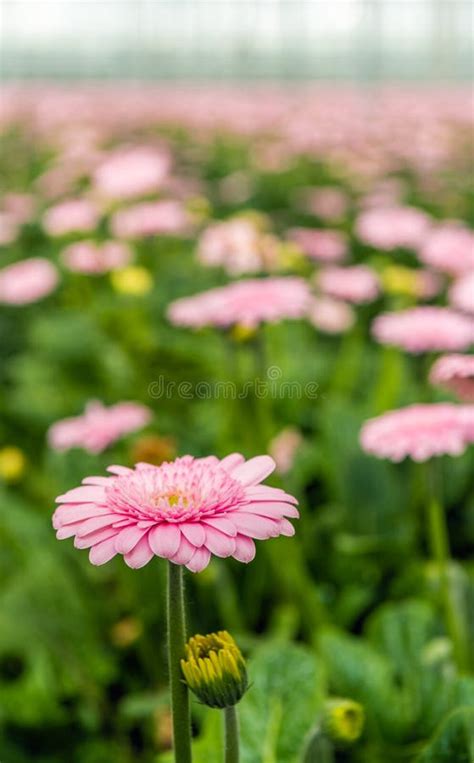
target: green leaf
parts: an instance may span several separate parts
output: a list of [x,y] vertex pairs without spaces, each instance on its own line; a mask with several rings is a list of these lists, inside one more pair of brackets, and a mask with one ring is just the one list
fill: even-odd
[[455,711],[448,717],[432,740],[417,759],[417,763],[471,763],[474,759],[474,707],[465,707]]

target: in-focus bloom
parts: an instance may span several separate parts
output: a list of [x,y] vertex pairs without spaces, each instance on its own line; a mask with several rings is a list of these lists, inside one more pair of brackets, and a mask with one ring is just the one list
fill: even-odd
[[378,277],[368,266],[362,265],[357,265],[350,267],[328,267],[321,271],[317,276],[316,282],[318,286],[324,293],[336,298],[344,300],[357,304],[370,302],[374,300],[379,296],[380,288]]
[[325,262],[340,262],[345,258],[348,250],[347,241],[345,235],[339,231],[333,230],[324,230],[299,227],[291,230],[290,235],[291,239],[298,245],[305,254],[314,259]]
[[54,513],[53,524],[59,539],[75,536],[76,548],[90,548],[89,558],[92,564],[103,564],[118,554],[123,554],[126,564],[134,568],[142,567],[155,555],[186,566],[193,572],[199,572],[207,566],[212,554],[221,557],[231,556],[242,562],[250,562],[255,554],[254,540],[294,534],[294,529],[287,517],[298,518],[295,499],[280,489],[259,484],[275,469],[274,461],[268,456],[259,456],[246,461],[242,455],[234,453],[221,460],[213,456],[196,459],[189,455],[155,467],[141,462],[132,469],[120,466],[110,466],[112,477],[87,477],[81,486],[71,490],[57,499],[60,505]]
[[282,277],[280,278],[256,279],[244,280],[175,301],[168,307],[168,316],[171,322],[178,325],[198,328],[209,325],[225,328],[237,324],[254,328],[263,322],[275,322],[285,319],[296,319],[304,317],[310,302],[310,293],[308,285],[303,279],[296,277]]
[[99,453],[124,435],[142,428],[148,424],[151,419],[151,411],[146,406],[133,402],[122,402],[106,408],[100,401],[92,401],[87,404],[84,412],[81,416],[64,419],[54,423],[48,431],[48,441],[50,446],[56,450],[63,451],[76,447],[84,449],[92,453]]
[[70,199],[61,202],[47,210],[43,217],[43,226],[46,232],[51,236],[60,236],[75,232],[88,232],[95,229],[99,220],[99,214],[97,209],[92,202],[86,199]]
[[250,218],[242,216],[229,220],[212,224],[203,233],[199,241],[197,254],[199,262],[208,266],[221,266],[231,275],[235,276],[247,273],[254,273],[273,269],[277,266],[278,254],[278,240],[274,237],[260,229],[257,223]]
[[51,262],[43,258],[30,258],[8,266],[0,270],[0,302],[13,305],[22,305],[35,302],[51,293],[57,285],[59,279],[57,270]]
[[452,306],[463,312],[474,314],[474,271],[464,274],[454,282],[450,288],[449,293],[449,301]]
[[438,226],[427,236],[418,252],[419,259],[431,267],[453,275],[460,275],[474,270],[474,233],[469,229],[460,223],[448,222]]
[[452,392],[460,399],[469,402],[474,402],[474,355],[451,354],[440,357],[433,365],[430,372],[429,379],[431,384],[441,386]]
[[269,445],[269,451],[275,462],[276,466],[276,471],[280,474],[285,474],[289,472],[293,465],[296,454],[303,441],[303,438],[300,431],[294,427],[286,427],[277,434],[271,441]]
[[151,274],[145,267],[138,266],[129,266],[122,269],[115,270],[111,273],[110,277],[113,288],[120,293],[135,296],[142,296],[150,292],[153,287],[153,279]]
[[132,258],[132,252],[129,246],[123,242],[109,240],[100,244],[93,241],[84,241],[77,241],[64,249],[61,256],[66,267],[72,271],[92,275],[97,275],[105,273],[118,268],[123,268],[129,263]]
[[431,220],[427,214],[416,208],[399,206],[400,207],[392,207],[368,209],[360,214],[356,222],[356,234],[360,240],[375,248],[389,251],[399,247],[403,248],[416,249],[423,241],[431,225]]
[[396,312],[385,313],[376,317],[372,324],[372,333],[375,339],[381,343],[397,346],[411,353],[419,353],[433,351],[467,350],[474,338],[474,321],[447,308],[441,307],[423,306]]
[[313,298],[307,315],[308,319],[316,328],[325,333],[332,334],[339,334],[347,331],[355,324],[355,313],[353,308],[345,302],[328,297],[321,296]]
[[166,151],[146,146],[136,147],[120,148],[108,155],[95,170],[93,181],[95,189],[104,196],[114,199],[122,199],[135,197],[155,192],[167,177],[170,167],[170,154]]
[[235,641],[227,631],[221,631],[204,636],[198,635],[190,638],[185,647],[185,659],[181,659],[181,668],[187,684],[200,701],[207,706],[223,709],[237,704],[245,693],[248,687],[248,679],[245,661]]
[[464,452],[469,442],[466,422],[462,414],[463,407],[448,403],[437,403],[433,404],[417,404],[385,413],[366,422],[362,428],[360,435],[361,446],[366,452],[376,456],[398,462],[408,457],[417,462],[423,462],[435,456],[447,455],[458,456]]
[[163,201],[144,202],[118,211],[112,216],[110,224],[113,234],[119,238],[128,238],[132,239],[156,235],[175,234],[185,233],[189,225],[189,217],[182,203],[174,200],[161,200]]

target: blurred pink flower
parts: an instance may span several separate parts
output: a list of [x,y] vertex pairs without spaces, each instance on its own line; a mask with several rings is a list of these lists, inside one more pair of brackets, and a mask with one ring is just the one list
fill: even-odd
[[398,346],[411,353],[418,353],[434,351],[446,351],[467,349],[474,339],[474,321],[447,308],[441,307],[422,306],[401,311],[381,314],[372,322],[372,333],[376,340],[384,344]]
[[253,328],[264,322],[276,322],[289,318],[296,319],[304,317],[310,304],[310,293],[308,285],[303,279],[295,277],[283,277],[279,278],[253,279],[239,281],[228,285],[175,301],[168,307],[168,319],[176,325],[199,328],[208,325],[212,325],[223,328],[238,324]]
[[343,233],[333,230],[316,229],[299,227],[289,231],[290,238],[300,247],[305,254],[314,259],[327,262],[340,262],[346,257],[348,249],[346,237]]
[[323,220],[332,222],[342,219],[346,213],[348,205],[348,197],[342,190],[337,187],[326,186],[326,187],[317,188],[310,191],[307,197],[306,207],[309,212]]
[[0,211],[0,246],[6,246],[14,242],[18,236],[19,230],[19,224],[15,217],[10,212],[4,211]]
[[125,267],[132,259],[132,252],[128,245],[123,242],[115,241],[106,241],[100,244],[93,241],[87,241],[83,240],[72,244],[65,248],[61,254],[62,259],[67,268],[73,271],[88,274],[102,274],[118,268]]
[[289,472],[293,465],[296,454],[303,441],[303,438],[299,430],[294,427],[287,427],[279,432],[271,441],[269,445],[269,451],[276,464],[276,471],[280,474],[285,474]]
[[208,266],[221,266],[232,276],[248,273],[264,271],[276,265],[276,248],[266,245],[267,238],[250,219],[246,219],[242,217],[212,224],[204,230],[199,240],[197,256],[201,263]]
[[131,198],[156,192],[167,176],[169,171],[171,162],[169,153],[164,150],[158,150],[148,146],[119,148],[106,156],[96,169],[93,178],[94,188],[103,196],[114,199],[120,199]]
[[117,211],[111,218],[111,230],[116,237],[123,238],[135,238],[166,234],[178,234],[186,232],[189,224],[189,218],[182,204],[174,200],[161,200],[163,201],[145,202]]
[[430,370],[429,380],[431,384],[441,386],[452,392],[460,399],[467,402],[474,402],[474,355],[451,354],[443,356],[437,359]]
[[449,290],[449,301],[452,306],[464,312],[474,314],[474,271],[463,275],[453,283]]
[[327,297],[313,297],[308,312],[308,319],[314,326],[325,333],[334,334],[344,333],[354,325],[355,321],[355,314],[353,308],[345,302]]
[[371,208],[361,213],[356,222],[356,234],[361,241],[375,248],[389,251],[399,247],[415,249],[422,243],[428,232],[431,225],[431,218],[425,213],[413,207],[394,206],[394,207]]
[[474,233],[461,223],[447,222],[434,228],[423,242],[419,250],[419,259],[431,267],[453,275],[460,275],[474,270]]
[[457,456],[464,452],[468,444],[467,426],[462,413],[463,407],[448,403],[438,403],[434,404],[417,404],[385,413],[366,422],[362,428],[360,435],[360,442],[363,450],[378,457],[398,462],[408,457],[418,462],[423,462],[435,456],[446,454]]
[[74,232],[87,232],[95,229],[99,220],[99,214],[97,209],[88,199],[70,199],[61,202],[50,208],[45,212],[43,219],[43,226],[46,232],[52,236],[59,236]]
[[52,517],[58,540],[75,536],[75,547],[90,548],[89,557],[92,564],[104,564],[118,554],[123,554],[126,564],[132,568],[142,567],[156,555],[177,564],[184,565],[194,573],[207,567],[212,555],[234,558],[247,564],[255,555],[254,539],[264,540],[281,535],[293,536],[295,530],[286,517],[298,518],[297,500],[283,490],[259,484],[274,470],[275,464],[269,456],[258,456],[247,461],[237,452],[221,460],[213,456],[196,459],[189,455],[155,466],[140,462],[132,469],[120,466],[108,467],[113,477],[90,477],[83,480],[83,484],[58,498],[59,506]]
[[0,270],[0,302],[13,305],[22,305],[38,301],[52,292],[57,285],[59,279],[57,270],[49,260],[42,258],[30,258],[10,265]]
[[324,269],[317,275],[316,280],[317,285],[324,293],[337,298],[358,304],[370,302],[374,300],[379,296],[380,290],[380,286],[378,276],[368,266],[362,265],[357,265],[350,267],[329,267]]
[[11,192],[6,194],[5,194],[1,200],[1,205],[2,211],[6,212],[17,224],[23,224],[31,220],[35,213],[36,204],[33,194]]
[[63,451],[76,447],[81,448],[91,453],[97,453],[101,452],[114,442],[123,436],[147,425],[151,419],[151,411],[145,406],[132,402],[122,402],[106,408],[100,401],[90,401],[86,406],[84,413],[80,416],[64,419],[53,424],[48,431],[48,443],[54,450]]

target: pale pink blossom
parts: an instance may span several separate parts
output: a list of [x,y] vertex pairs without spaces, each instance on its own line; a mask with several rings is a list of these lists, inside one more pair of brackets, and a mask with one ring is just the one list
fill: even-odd
[[75,447],[81,448],[91,453],[100,453],[110,445],[125,435],[140,429],[147,425],[151,419],[151,410],[145,406],[134,402],[122,402],[106,408],[100,401],[90,401],[86,406],[84,413],[80,416],[64,419],[54,423],[48,431],[48,443],[54,450],[64,451]]
[[277,253],[275,246],[271,247],[268,240],[273,238],[263,234],[251,220],[241,217],[210,225],[202,234],[199,241],[197,254],[199,262],[208,266],[221,266],[231,275],[235,276],[247,273],[253,273],[268,270],[276,265]]
[[34,197],[31,194],[15,192],[11,192],[6,194],[5,194],[1,200],[1,209],[5,212],[19,225],[23,224],[31,220],[35,213],[36,205]]
[[474,314],[474,271],[468,272],[456,280],[449,289],[449,301],[452,306],[463,312]]
[[317,275],[316,282],[320,290],[326,294],[336,298],[357,304],[366,303],[373,301],[380,295],[380,285],[378,277],[372,269],[364,265],[356,265],[349,267],[329,267],[325,268]]
[[468,317],[457,313],[448,308],[431,306],[421,306],[401,311],[381,314],[374,321],[372,325],[372,333],[376,340],[382,343],[397,346],[411,353],[420,353],[434,351],[453,351],[467,349],[474,339],[474,321]]
[[291,470],[298,450],[304,441],[300,431],[294,427],[286,427],[277,434],[271,441],[269,445],[269,451],[276,464],[276,471],[280,474],[286,474]]
[[461,275],[470,271],[474,271],[474,233],[461,223],[451,222],[446,222],[434,228],[424,241],[419,250],[419,256],[420,260],[431,267],[453,275]]
[[166,179],[170,168],[170,154],[166,151],[146,146],[120,148],[109,154],[99,165],[94,172],[93,181],[95,190],[103,196],[114,199],[134,198],[156,192]]
[[122,554],[127,565],[132,568],[140,568],[157,556],[186,567],[193,572],[199,572],[208,565],[212,555],[232,558],[248,564],[255,556],[255,539],[263,540],[282,535],[292,536],[295,530],[288,518],[298,518],[297,500],[280,489],[260,484],[276,467],[270,456],[258,456],[246,461],[242,455],[234,453],[221,460],[213,456],[196,459],[189,455],[157,466],[139,462],[134,469],[112,465],[108,470],[114,476],[85,478],[80,486],[57,498],[59,505],[53,516],[53,524],[59,540],[75,536],[74,546],[81,549],[90,549],[89,558],[92,565],[104,564],[118,554]]
[[312,190],[308,193],[306,205],[309,212],[323,220],[330,222],[337,221],[343,218],[347,211],[348,205],[348,197],[342,190],[337,187],[326,186]]
[[88,232],[94,230],[97,226],[99,219],[99,212],[92,202],[86,199],[68,199],[57,204],[47,210],[43,217],[43,226],[46,232],[52,236],[60,236],[75,232]]
[[110,226],[115,237],[132,239],[157,235],[185,233],[189,226],[189,217],[181,202],[174,200],[161,200],[163,201],[144,202],[118,211],[112,216]]
[[330,297],[313,297],[308,312],[308,319],[316,328],[325,333],[332,334],[337,334],[346,332],[354,325],[356,316],[352,307],[344,301],[334,299]]
[[12,243],[17,239],[19,232],[19,223],[11,213],[4,211],[0,211],[0,246],[6,246]]
[[430,383],[434,385],[441,386],[452,392],[461,400],[469,402],[474,402],[474,355],[450,354],[438,358],[431,368],[429,378]]
[[345,235],[339,231],[298,227],[293,229],[289,233],[290,237],[302,250],[306,254],[311,258],[325,262],[339,262],[345,259],[348,249],[347,240]]
[[128,265],[132,258],[132,252],[129,246],[123,242],[110,240],[99,244],[93,241],[85,240],[76,242],[65,248],[61,254],[62,259],[67,268],[75,272],[94,275],[102,274]]
[[469,442],[466,419],[462,412],[463,407],[448,403],[437,403],[435,404],[416,404],[401,409],[388,412],[366,422],[362,428],[360,435],[360,440],[363,450],[380,458],[385,458],[398,463],[407,457],[418,462],[423,462],[435,456],[447,455],[458,456],[464,452]]
[[276,322],[286,319],[304,318],[310,304],[311,297],[308,285],[303,279],[296,277],[282,277],[280,278],[254,279],[244,280],[175,301],[168,307],[168,319],[176,325],[198,328],[209,325],[225,328],[237,324],[253,328],[264,322]]
[[22,305],[35,302],[50,294],[56,288],[59,279],[57,270],[48,259],[39,258],[30,258],[10,265],[0,270],[0,302],[13,305]]
[[357,237],[365,243],[375,248],[389,251],[399,247],[411,249],[416,249],[423,241],[431,227],[431,219],[427,214],[415,208],[399,206],[374,208],[363,211],[357,219],[355,228]]

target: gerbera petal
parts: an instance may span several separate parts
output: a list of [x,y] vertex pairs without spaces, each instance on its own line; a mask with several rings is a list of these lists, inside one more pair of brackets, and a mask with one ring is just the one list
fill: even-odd
[[174,556],[169,560],[177,564],[185,565],[190,561],[196,550],[196,549],[182,534],[180,544],[178,550]]
[[189,562],[185,565],[189,570],[196,573],[201,571],[207,567],[209,563],[211,556],[210,552],[205,548],[197,548]]
[[292,537],[295,533],[295,529],[291,523],[286,519],[282,518],[279,524],[279,528],[280,534],[285,536]]
[[299,510],[293,505],[285,503],[258,501],[260,502],[257,502],[245,505],[245,512],[275,518],[280,518],[286,516],[295,518],[299,518]]
[[273,500],[282,501],[294,504],[298,504],[298,500],[281,489],[266,485],[257,485],[255,486],[250,486],[246,488],[245,493],[246,497],[254,501],[260,500],[271,501]]
[[186,538],[192,545],[196,547],[200,547],[204,545],[205,539],[205,533],[204,529],[200,523],[196,522],[194,523],[186,522],[180,524],[180,529],[183,534]]
[[111,472],[112,474],[119,475],[124,475],[129,473],[133,471],[133,470],[127,467],[122,466],[118,465],[112,465],[108,467],[107,466],[107,471]]
[[148,540],[150,546],[153,552],[157,555],[164,558],[170,558],[177,553],[181,539],[181,533],[176,524],[166,523],[161,523],[149,531]]
[[235,550],[232,556],[237,560],[244,563],[249,563],[254,559],[256,551],[255,544],[251,538],[241,535],[237,535],[235,539]]
[[263,480],[274,471],[276,465],[274,461],[270,456],[263,455],[261,456],[257,456],[244,463],[239,465],[233,470],[232,475],[233,478],[238,480],[244,485],[255,485]]
[[110,477],[94,476],[83,478],[82,483],[84,485],[105,486],[109,483],[111,479]]
[[220,557],[227,557],[232,555],[235,550],[235,542],[233,538],[211,527],[206,527],[206,536],[205,547],[212,553]]
[[55,500],[59,503],[86,503],[84,502],[100,503],[105,499],[105,492],[103,488],[104,487],[84,485],[79,487],[75,488],[60,496]]
[[109,509],[101,506],[97,506],[94,504],[71,504],[69,505],[62,505],[56,508],[52,518],[53,527],[57,529],[62,526],[74,522],[109,513]]
[[115,538],[111,537],[110,539],[104,540],[91,548],[89,555],[90,562],[95,565],[102,565],[109,561],[116,555],[115,544]]
[[220,466],[230,473],[239,465],[245,463],[245,458],[242,454],[238,453],[232,453],[225,457],[220,461]]
[[[224,517],[213,517],[204,519],[203,518],[203,523],[208,526],[212,527],[228,535],[233,537],[237,535],[237,530],[231,519]],[[245,508],[247,509],[247,505]]]
[[111,514],[107,514],[103,516],[93,517],[90,519],[84,521],[78,531],[79,536],[84,536],[90,533],[103,528],[114,524],[118,519],[117,515]]
[[124,555],[124,560],[128,566],[134,569],[140,568],[147,564],[152,558],[154,554],[148,542],[146,534],[129,553]]
[[148,530],[138,528],[137,525],[131,525],[120,530],[116,536],[116,549],[118,553],[125,554],[129,553],[137,544],[146,533]]
[[82,526],[83,522],[82,520],[62,526],[57,529],[56,536],[57,540],[62,540],[74,536]]
[[83,537],[76,535],[74,542],[74,546],[79,549],[89,548],[109,538],[116,536],[116,531],[112,528],[109,527],[95,531]]
[[273,519],[238,511],[234,513],[233,520],[239,533],[257,539],[266,539],[270,537],[276,537],[279,533],[279,522]]

